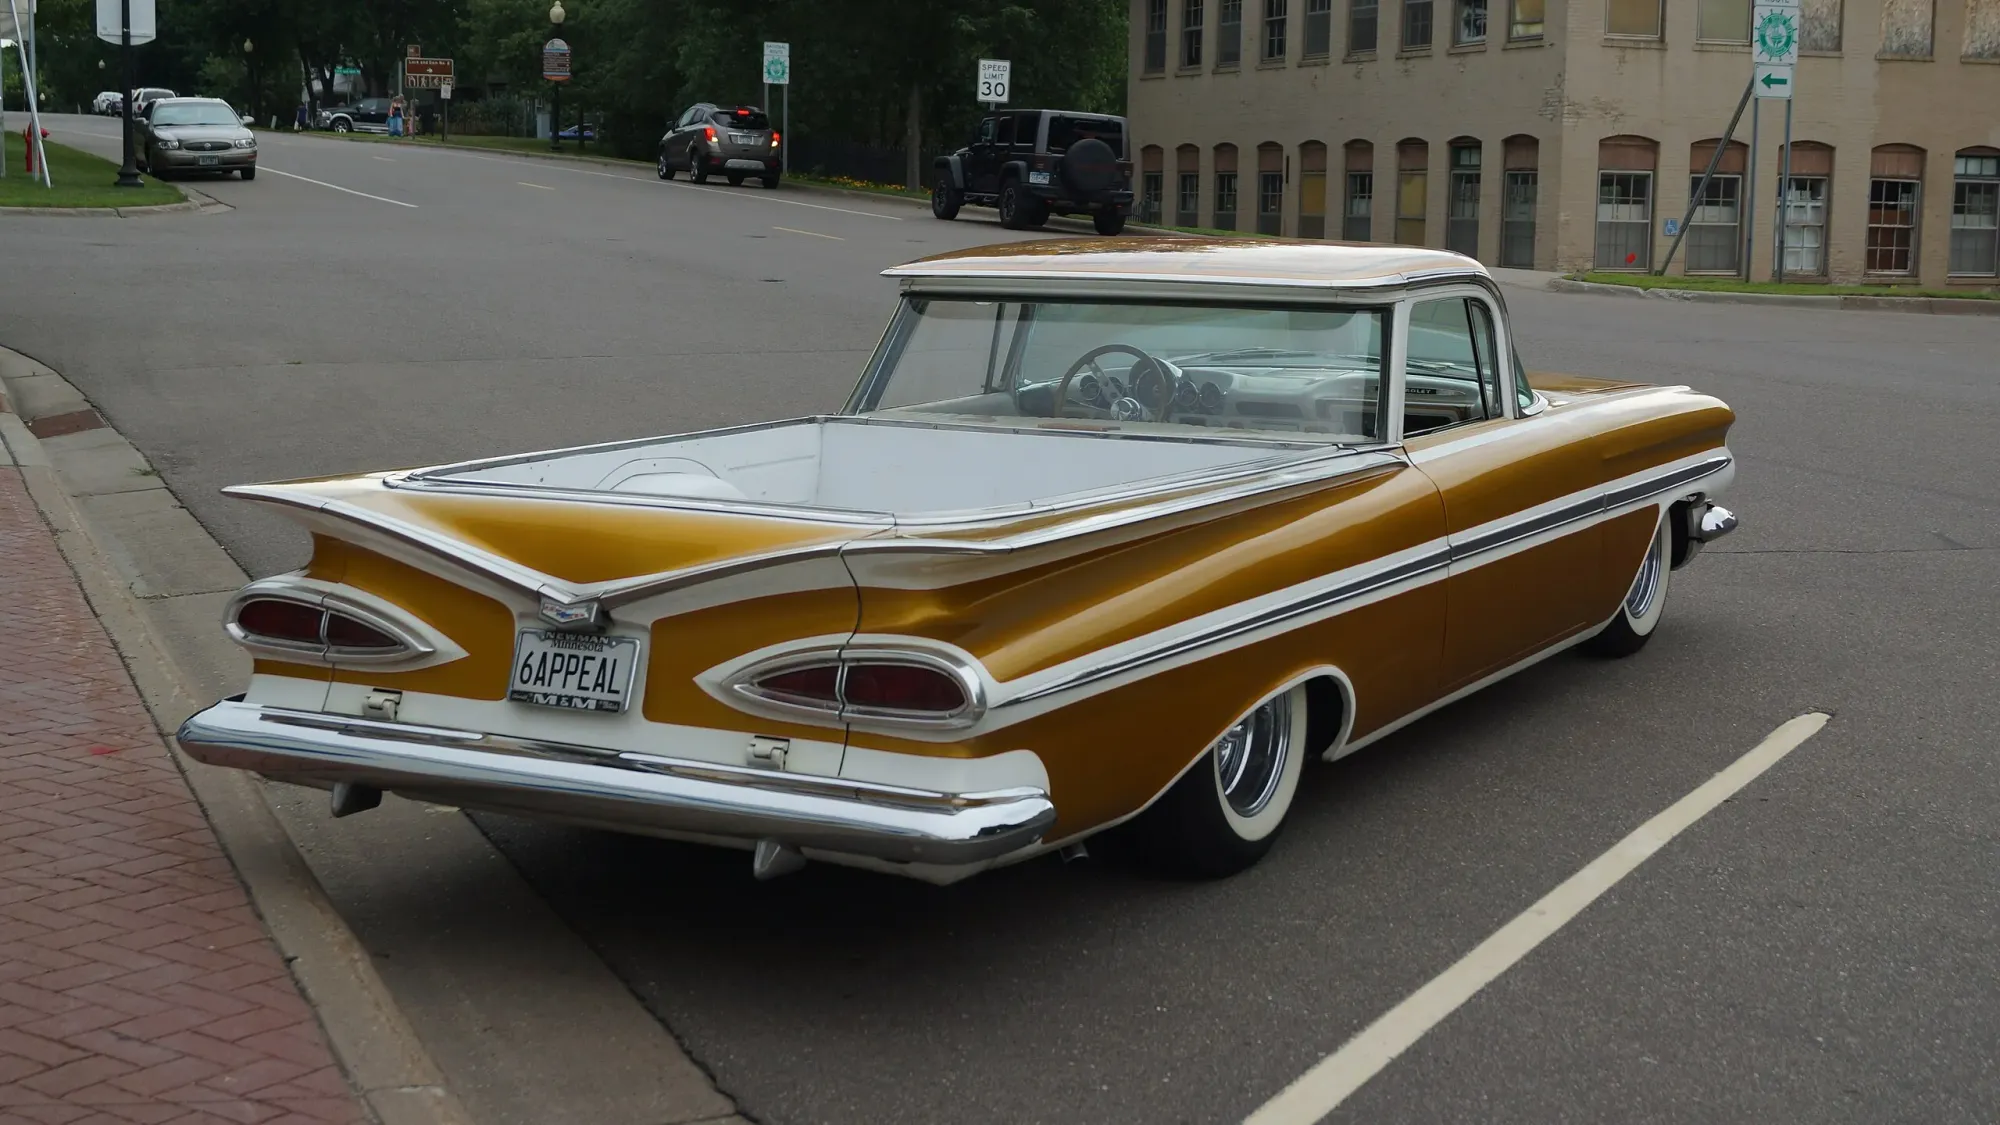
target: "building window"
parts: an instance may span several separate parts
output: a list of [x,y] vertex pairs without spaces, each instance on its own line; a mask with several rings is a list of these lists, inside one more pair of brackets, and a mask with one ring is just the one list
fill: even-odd
[[1217,65],[1221,67],[1234,67],[1240,62],[1243,0],[1220,0],[1218,26]]
[[1740,270],[1742,177],[1735,174],[1717,174],[1710,179],[1704,190],[1701,186],[1701,175],[1690,176],[1690,194],[1700,193],[1691,214],[1686,235],[1686,269],[1688,273],[1735,274]]
[[1176,225],[1190,227],[1199,226],[1199,172],[1178,172]]
[[1967,0],[1961,54],[1963,58],[1987,61],[2000,61],[2000,0]]
[[1839,53],[1842,45],[1842,0],[1803,0],[1800,13],[1801,21],[1799,40],[1800,51],[1810,53]]
[[1457,16],[1454,32],[1454,40],[1456,45],[1467,45],[1484,44],[1487,33],[1487,0],[1456,0]]
[[1428,50],[1432,43],[1433,19],[1433,0],[1403,0],[1402,34],[1401,45],[1404,51]]
[[1306,0],[1303,56],[1311,58],[1324,57],[1330,54],[1332,0]]
[[1607,0],[1606,35],[1659,39],[1662,35],[1662,0]]
[[1260,172],[1258,182],[1258,215],[1257,228],[1260,233],[1275,235],[1282,234],[1282,212],[1284,185],[1283,172]]
[[1596,268],[1604,270],[1643,271],[1650,268],[1651,189],[1652,172],[1600,172],[1595,255]]
[[1545,0],[1511,0],[1509,38],[1513,40],[1525,40],[1540,39],[1543,35]]
[[1883,0],[1881,15],[1881,56],[1929,59],[1933,54],[1934,0]]
[[1215,194],[1212,226],[1216,229],[1227,230],[1236,230],[1237,192],[1237,150],[1233,144],[1217,145],[1214,151],[1214,172]]
[[1479,241],[1478,221],[1480,200],[1482,150],[1477,142],[1454,142],[1450,148],[1450,167],[1448,189],[1446,248],[1469,257],[1477,257]]
[[1948,273],[1961,276],[1993,276],[2000,272],[2000,153],[1992,150],[1974,150],[1960,153],[1955,159],[1954,194],[1951,224]]
[[1160,73],[1165,70],[1166,62],[1168,5],[1166,0],[1147,0],[1146,15],[1144,69],[1146,73]]
[[1319,142],[1306,142],[1299,147],[1300,175],[1299,212],[1297,235],[1302,238],[1325,238],[1327,147]]
[[1502,212],[1503,226],[1500,265],[1508,268],[1531,269],[1534,264],[1535,217],[1538,200],[1538,172],[1534,170],[1511,170],[1506,173]]
[[1398,173],[1395,236],[1393,240],[1401,245],[1426,246],[1426,220],[1428,201],[1428,145],[1421,141],[1406,141],[1398,145]]
[[1346,198],[1344,210],[1343,236],[1347,241],[1364,242],[1372,240],[1373,172],[1348,172],[1346,179]]
[[1872,151],[1869,211],[1864,263],[1867,273],[1911,276],[1915,271],[1924,151],[1913,146],[1897,144],[1879,146]]
[[1288,0],[1264,0],[1264,19],[1261,57],[1263,61],[1283,61],[1287,56],[1286,24]]
[[1823,276],[1826,268],[1825,239],[1829,178],[1822,176],[1791,176],[1785,196],[1783,272],[1787,275]]
[[1748,43],[1750,39],[1751,0],[1698,0],[1696,38],[1701,41],[1739,43]]
[[1180,66],[1184,68],[1200,67],[1203,59],[1203,25],[1207,0],[1184,0],[1182,29]]
[[1349,0],[1349,37],[1347,53],[1353,55],[1374,53],[1377,49],[1377,37],[1379,6],[1378,0]]
[[1142,173],[1141,222],[1158,223],[1161,217],[1163,184],[1163,173],[1156,171]]

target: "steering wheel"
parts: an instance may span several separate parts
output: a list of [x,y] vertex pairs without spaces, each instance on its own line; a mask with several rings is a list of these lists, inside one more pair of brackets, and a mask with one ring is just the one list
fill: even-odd
[[[1130,354],[1137,359],[1132,371],[1137,371],[1140,364],[1147,364],[1160,374],[1162,381],[1167,384],[1152,421],[1164,421],[1174,397],[1171,369],[1155,357],[1135,346],[1119,343],[1110,343],[1092,349],[1074,362],[1062,376],[1059,382],[1053,405],[1054,417],[1064,417],[1068,390],[1072,381],[1085,367],[1089,367],[1102,382],[1110,378],[1096,362],[1100,357],[1116,352]],[[1134,391],[1138,386],[1141,376],[1134,374],[1131,380]]]

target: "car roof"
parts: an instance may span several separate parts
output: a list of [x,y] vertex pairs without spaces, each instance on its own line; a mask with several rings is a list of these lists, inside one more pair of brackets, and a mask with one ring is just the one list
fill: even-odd
[[183,96],[175,95],[156,99],[161,102],[174,103],[203,103],[229,105],[226,101],[218,98],[198,96]]
[[886,277],[929,281],[1004,280],[1196,283],[1326,289],[1393,287],[1460,277],[1471,281],[1489,277],[1482,265],[1472,258],[1444,250],[1370,243],[1346,243],[1315,240],[1170,237],[1163,236],[1023,241],[962,250],[928,257],[884,271]]

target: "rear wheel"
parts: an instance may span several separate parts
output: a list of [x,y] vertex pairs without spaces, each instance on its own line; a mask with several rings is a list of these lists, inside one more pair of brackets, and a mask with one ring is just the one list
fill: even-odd
[[1672,541],[1668,519],[1664,517],[1658,527],[1625,598],[1611,622],[1585,645],[1590,652],[1607,657],[1621,657],[1633,654],[1643,648],[1655,630],[1662,616],[1670,582]]
[[934,216],[939,219],[949,221],[955,219],[963,205],[963,193],[947,181],[942,179],[934,185],[931,194],[931,204]]
[[1098,234],[1105,236],[1115,236],[1121,233],[1125,225],[1126,217],[1123,212],[1114,208],[1093,213],[1093,224]]
[[778,188],[782,178],[778,175],[767,175],[760,178],[760,182],[765,189],[774,190]]
[[689,152],[689,177],[692,182],[699,184],[706,183],[708,178],[708,171],[702,154],[698,150],[692,149]]
[[663,153],[658,157],[657,168],[658,177],[662,180],[671,180],[674,176],[674,170],[667,155]]
[[1171,874],[1196,878],[1221,878],[1251,867],[1269,851],[1295,797],[1307,748],[1308,699],[1306,686],[1300,684],[1258,704],[1226,731],[1160,799],[1132,823],[1133,833],[1146,858]]
[[1041,226],[1048,218],[1048,209],[1046,203],[1031,196],[1016,179],[1003,186],[997,203],[1002,227],[1010,229],[1027,229]]

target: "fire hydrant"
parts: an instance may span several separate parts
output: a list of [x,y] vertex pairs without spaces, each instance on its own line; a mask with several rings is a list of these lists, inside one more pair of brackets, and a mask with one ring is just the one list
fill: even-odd
[[[28,126],[24,127],[23,134],[25,153],[26,171],[31,174],[36,171],[35,162],[35,146],[32,134],[34,127],[32,121]],[[41,137],[45,140],[51,135],[45,127],[41,131]]]

